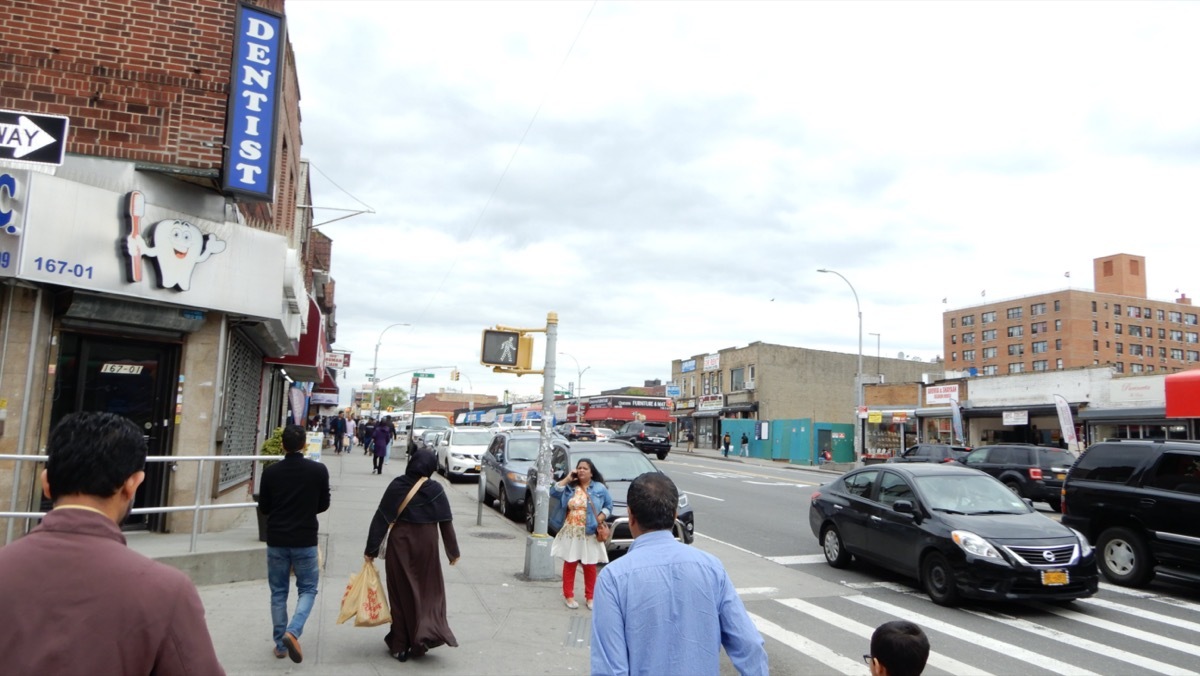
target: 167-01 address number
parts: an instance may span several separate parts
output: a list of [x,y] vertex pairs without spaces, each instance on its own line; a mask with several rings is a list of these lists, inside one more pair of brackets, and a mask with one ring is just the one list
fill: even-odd
[[93,266],[85,266],[78,263],[72,264],[68,261],[59,259],[37,257],[33,261],[38,271],[43,271],[48,273],[73,276],[77,278],[81,278],[92,279],[94,271]]

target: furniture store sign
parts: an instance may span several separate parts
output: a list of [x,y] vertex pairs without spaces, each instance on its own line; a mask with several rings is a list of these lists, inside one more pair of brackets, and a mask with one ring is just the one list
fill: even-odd
[[284,21],[282,16],[247,4],[239,4],[237,14],[226,135],[227,148],[223,170],[222,186],[225,192],[232,193],[251,199],[269,201],[273,199],[274,159],[278,126],[278,105],[280,98],[280,75],[283,63]]

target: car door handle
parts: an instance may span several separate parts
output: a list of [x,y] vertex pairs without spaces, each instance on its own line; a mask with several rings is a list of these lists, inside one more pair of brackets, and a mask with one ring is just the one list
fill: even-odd
[[873,521],[882,521],[881,517],[880,517],[876,515],[871,515],[870,518]]
[[1139,500],[1139,506],[1144,507],[1152,507],[1156,505],[1156,500],[1152,498],[1144,497]]
[[833,505],[833,506],[835,510],[841,510],[844,508],[843,505],[837,504]]

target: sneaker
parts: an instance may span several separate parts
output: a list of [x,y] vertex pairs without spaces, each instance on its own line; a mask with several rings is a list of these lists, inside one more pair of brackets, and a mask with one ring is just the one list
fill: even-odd
[[565,605],[570,609],[578,609],[579,605],[574,598],[564,598]]
[[591,599],[586,599],[586,606],[588,610],[592,610],[593,608],[593,600]]
[[287,650],[288,657],[295,663],[302,662],[303,657],[298,638],[289,632],[286,632],[282,640]]

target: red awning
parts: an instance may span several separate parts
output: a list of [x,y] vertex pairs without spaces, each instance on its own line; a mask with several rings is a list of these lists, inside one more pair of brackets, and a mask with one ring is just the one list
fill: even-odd
[[339,389],[332,376],[332,370],[325,370],[323,380],[313,388],[313,392],[322,392],[335,394],[339,393]]
[[635,414],[647,421],[656,422],[671,422],[671,416],[667,410],[657,409],[613,408],[588,408],[584,417],[584,421],[601,421],[606,420],[629,421],[635,420]]
[[1165,415],[1169,418],[1177,418],[1200,417],[1200,368],[1188,371],[1168,374],[1165,379]]

